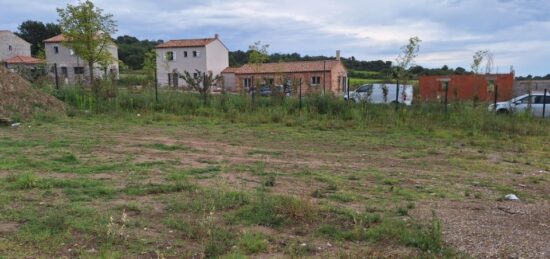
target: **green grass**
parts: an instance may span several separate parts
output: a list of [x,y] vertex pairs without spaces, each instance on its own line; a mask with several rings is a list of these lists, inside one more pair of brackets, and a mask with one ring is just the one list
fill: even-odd
[[[195,94],[161,90],[160,103],[155,103],[153,94],[148,89],[141,92],[120,89],[116,98],[96,99],[86,90],[68,88],[56,93],[74,109],[70,117],[39,115],[19,129],[0,128],[0,224],[14,226],[0,243],[0,253],[8,258],[43,257],[183,257],[244,258],[248,256],[277,256],[323,258],[333,257],[334,250],[344,255],[364,255],[364,250],[383,255],[389,249],[423,258],[459,256],[443,241],[441,220],[435,217],[431,221],[415,217],[423,206],[453,202],[493,204],[509,193],[516,193],[524,202],[537,204],[548,200],[548,174],[534,174],[548,168],[548,122],[521,115],[497,116],[480,107],[475,108],[466,104],[453,105],[446,114],[438,104],[420,104],[395,110],[393,106],[375,105],[354,105],[330,96],[306,96],[301,111],[297,99],[252,98],[239,95],[213,96],[205,106]],[[124,235],[108,235],[109,223],[123,228]],[[128,219],[122,221],[123,211]],[[334,248],[325,247],[328,241]]]

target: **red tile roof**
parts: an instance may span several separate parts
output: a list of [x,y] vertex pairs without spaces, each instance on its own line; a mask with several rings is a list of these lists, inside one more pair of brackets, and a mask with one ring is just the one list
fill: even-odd
[[51,38],[44,40],[45,43],[59,43],[64,41],[65,39],[64,35],[62,34],[55,36]]
[[44,63],[44,61],[40,59],[35,58],[26,56],[15,56],[11,58],[5,60],[6,63],[11,64],[22,64],[31,65]]
[[227,68],[221,73],[249,74],[268,73],[282,73],[305,72],[315,72],[330,71],[337,65],[342,63],[336,60],[322,60],[320,61],[304,61],[290,62],[272,63],[268,63],[256,65],[246,64],[239,68]]
[[171,40],[161,44],[157,45],[156,48],[175,48],[196,47],[203,47],[207,45],[216,40],[216,38],[206,38],[204,39],[193,39],[175,40]]

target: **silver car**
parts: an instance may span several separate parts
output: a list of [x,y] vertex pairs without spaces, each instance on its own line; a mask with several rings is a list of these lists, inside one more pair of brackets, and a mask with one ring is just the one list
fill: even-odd
[[[492,104],[488,107],[489,111],[495,111],[500,113],[504,113],[523,112],[529,111],[536,117],[543,117],[543,106],[545,106],[545,117],[550,119],[550,93],[544,96],[544,92],[533,92],[530,94],[526,94],[512,99],[508,101],[502,102],[497,102],[496,105]],[[546,98],[546,105],[544,105],[544,101]]]

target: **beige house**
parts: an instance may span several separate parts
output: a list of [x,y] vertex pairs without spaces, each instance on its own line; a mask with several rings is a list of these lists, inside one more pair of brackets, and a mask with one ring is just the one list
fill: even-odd
[[[63,45],[65,38],[62,34],[48,39],[44,40],[45,45],[46,63],[52,67],[52,74],[55,75],[55,67],[57,67],[57,75],[60,82],[64,82],[65,84],[83,82],[81,81],[89,80],[89,69],[87,61],[76,55],[73,50]],[[117,79],[119,74],[118,55],[118,47],[113,43],[107,45],[106,50],[110,53],[114,60],[106,67],[104,67],[99,64],[94,64],[94,78],[100,78],[104,76],[113,76]]]
[[291,62],[270,63],[254,65],[247,64],[239,68],[234,68],[228,67],[222,73],[224,85],[225,89],[231,91],[248,91],[252,88],[265,85],[270,86],[290,86],[293,88],[292,92],[295,93],[301,88],[302,94],[327,92],[328,93],[339,94],[345,92],[347,88],[347,70],[341,61],[338,52],[336,60],[305,61]]
[[216,33],[215,38],[175,40],[170,40],[155,47],[157,58],[157,79],[160,86],[165,86],[178,87],[185,86],[185,82],[178,77],[186,71],[194,75],[197,70],[201,72],[211,72],[215,75],[219,75],[223,70],[229,66],[229,51]]

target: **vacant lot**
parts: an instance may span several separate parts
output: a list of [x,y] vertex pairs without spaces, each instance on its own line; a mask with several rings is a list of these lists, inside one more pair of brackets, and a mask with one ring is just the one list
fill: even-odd
[[[73,118],[42,116],[17,128],[0,128],[0,255],[7,257],[139,257],[143,258],[218,257],[236,258],[253,257],[405,257],[509,257],[547,258],[550,254],[547,242],[550,238],[550,140],[547,136],[523,136],[472,134],[456,129],[409,130],[372,126],[365,129],[290,127],[280,123],[246,124],[208,118],[170,115],[80,115]],[[503,196],[510,193],[518,194],[520,201],[504,201]]]

